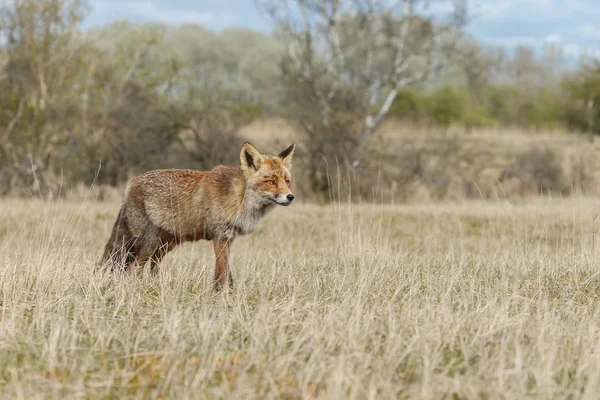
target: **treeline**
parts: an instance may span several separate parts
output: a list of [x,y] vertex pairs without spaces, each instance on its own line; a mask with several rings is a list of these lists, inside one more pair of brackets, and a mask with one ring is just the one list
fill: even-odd
[[284,118],[295,131],[299,146],[300,181],[307,192],[328,196],[331,178],[327,168],[336,165],[350,175],[362,174],[373,161],[377,135],[383,121],[393,119],[442,130],[451,125],[472,128],[491,126],[574,129],[583,132],[600,132],[600,64],[592,62],[567,73],[561,65],[560,47],[548,46],[541,55],[523,46],[512,52],[484,47],[463,33],[467,12],[458,1],[454,10],[434,15],[426,9],[428,2],[404,0],[400,10],[386,8],[385,2],[363,2],[372,6],[359,7],[352,1],[325,0],[284,2],[304,7],[302,14],[284,7],[282,2],[265,0],[257,2],[264,14],[272,19],[273,33],[269,35],[244,29],[229,29],[216,33],[194,24],[175,26],[121,22],[86,30],[80,27],[90,8],[83,0],[10,0],[0,10],[0,194],[60,194],[62,190],[77,184],[121,186],[130,175],[154,168],[173,167],[208,168],[217,163],[235,162],[241,141],[239,130],[254,120],[273,117]]
[[566,130],[596,134],[600,133],[600,106],[595,102],[600,93],[600,62],[592,59],[585,61],[576,69],[566,67],[561,48],[553,44],[546,45],[541,54],[536,54],[531,48],[520,46],[510,54],[501,49],[489,49],[485,51],[476,44],[470,44],[470,56],[457,63],[453,72],[438,82],[437,87],[427,89],[419,88],[405,89],[399,92],[390,111],[389,116],[421,125],[445,128],[451,125],[458,125],[467,129],[493,126],[529,130]]
[[446,85],[427,92],[411,89],[405,89],[399,92],[389,112],[389,117],[412,123],[416,125],[436,129],[442,129],[451,126],[458,126],[467,129],[495,127],[518,128],[525,130],[575,130],[588,133],[593,130],[594,125],[589,123],[589,110],[585,109],[583,99],[577,99],[568,86],[560,92],[546,89],[533,93],[509,84],[501,85],[488,85],[482,95],[481,102],[474,100],[466,87]]

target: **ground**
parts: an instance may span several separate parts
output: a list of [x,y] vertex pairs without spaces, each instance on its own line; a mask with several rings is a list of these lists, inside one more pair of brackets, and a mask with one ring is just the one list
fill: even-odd
[[330,398],[515,399],[528,397],[550,399],[595,398],[600,382],[600,244],[597,238],[599,199],[535,200],[518,204],[505,202],[469,202],[458,204],[379,205],[293,205],[270,213],[252,235],[239,239],[233,246],[234,293],[212,292],[213,253],[207,242],[183,245],[165,258],[158,278],[101,274],[95,268],[120,204],[111,203],[4,200],[0,204],[0,396],[4,398]]

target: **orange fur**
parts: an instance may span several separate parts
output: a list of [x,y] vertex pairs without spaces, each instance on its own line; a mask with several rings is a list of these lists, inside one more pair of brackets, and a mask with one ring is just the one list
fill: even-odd
[[177,245],[185,241],[212,240],[216,258],[214,285],[217,289],[227,284],[232,288],[233,282],[229,268],[229,248],[235,237],[252,232],[262,217],[277,204],[289,205],[294,198],[290,190],[290,171],[294,144],[275,157],[260,154],[250,143],[245,143],[241,149],[239,166],[218,166],[209,171],[200,171],[181,169],[157,170],[147,172],[133,179],[128,186],[124,201],[104,252],[102,260],[104,264],[120,265],[128,269],[134,264],[140,270],[147,261],[151,261],[151,271],[156,272],[160,260]]

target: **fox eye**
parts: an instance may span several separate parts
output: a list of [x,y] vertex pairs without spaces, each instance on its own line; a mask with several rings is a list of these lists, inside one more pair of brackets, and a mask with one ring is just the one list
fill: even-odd
[[285,181],[288,186],[290,185],[290,180],[289,179],[285,179],[287,180]]
[[272,180],[267,180],[266,183],[271,185],[275,185],[275,182]]

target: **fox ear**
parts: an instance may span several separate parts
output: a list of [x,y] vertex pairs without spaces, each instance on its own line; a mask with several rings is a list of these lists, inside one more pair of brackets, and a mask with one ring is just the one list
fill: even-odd
[[258,150],[249,142],[245,142],[242,147],[240,155],[240,162],[243,169],[251,169],[258,170],[264,159]]
[[291,163],[292,157],[294,153],[295,148],[295,144],[293,144],[281,152],[278,156],[278,157],[282,158],[283,163],[286,168],[290,169],[291,167]]

